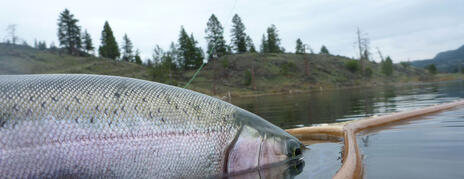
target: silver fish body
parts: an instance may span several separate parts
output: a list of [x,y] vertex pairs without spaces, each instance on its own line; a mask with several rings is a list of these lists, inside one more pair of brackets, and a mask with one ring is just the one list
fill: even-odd
[[0,173],[5,178],[67,177],[111,177],[134,178],[200,178],[240,172],[279,162],[286,161],[295,156],[301,154],[301,145],[297,140],[280,129],[255,115],[220,100],[188,90],[153,82],[121,77],[94,75],[0,75]]

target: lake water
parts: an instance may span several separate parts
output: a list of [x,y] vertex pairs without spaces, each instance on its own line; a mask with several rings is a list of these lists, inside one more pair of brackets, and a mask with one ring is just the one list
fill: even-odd
[[[292,128],[324,123],[331,123],[350,120],[354,120],[370,116],[409,110],[460,99],[464,97],[464,81],[451,81],[416,85],[391,86],[321,91],[317,92],[288,95],[264,96],[232,99],[232,103],[261,116],[267,120],[283,128]],[[453,162],[461,167],[464,163],[453,161],[445,161],[446,165],[419,165],[423,158],[436,157],[435,160],[426,160],[430,162],[438,162],[460,155],[453,149],[459,140],[449,140],[448,146],[443,146],[442,140],[455,135],[464,139],[464,135],[458,135],[464,128],[464,119],[453,113],[439,113],[448,119],[460,122],[448,123],[451,127],[435,126],[438,137],[428,140],[417,138],[409,138],[409,140],[397,140],[403,136],[414,135],[421,135],[418,131],[402,130],[401,134],[378,137],[383,132],[364,133],[364,138],[357,140],[362,142],[368,139],[370,148],[362,148],[364,154],[366,174],[366,178],[417,178],[427,176],[417,173],[420,171],[443,167],[448,169],[436,169],[430,171],[439,171],[444,176],[464,176],[452,174],[459,173],[464,173],[452,166]],[[303,170],[295,178],[331,178],[341,165],[341,155],[342,143],[324,143],[307,146],[311,149],[305,151],[305,164]],[[454,151],[449,153],[443,152],[435,156],[425,152],[413,152],[423,150],[424,147],[445,147],[444,151],[449,150]],[[412,153],[416,154],[412,165],[404,161],[408,160],[407,156]],[[408,141],[422,147],[408,148]],[[391,175],[393,169],[400,169],[399,175]],[[417,125],[426,129],[419,129],[424,133],[428,130],[426,125]],[[396,155],[404,158],[402,160],[394,160]],[[384,148],[388,145],[393,145],[399,148]],[[406,129],[412,126],[406,125],[398,128]],[[408,171],[416,171],[402,177]],[[439,176],[439,173],[428,176]],[[455,171],[446,175],[450,170]],[[464,149],[459,148],[460,152]],[[464,113],[464,108],[461,113]]]
[[464,165],[464,107],[454,109],[390,125],[377,128],[372,131],[368,131],[361,133],[358,137],[358,144],[363,155],[364,171],[364,177],[370,178],[464,178],[464,173],[463,169]]

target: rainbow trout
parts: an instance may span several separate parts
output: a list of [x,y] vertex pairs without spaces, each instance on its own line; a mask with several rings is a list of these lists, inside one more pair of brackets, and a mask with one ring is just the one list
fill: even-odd
[[303,145],[295,138],[276,126],[249,112],[221,100],[188,90],[158,83],[122,77],[95,75],[0,75],[0,176],[8,178],[103,177],[144,178],[199,178],[224,176],[262,168],[274,164],[302,158]]

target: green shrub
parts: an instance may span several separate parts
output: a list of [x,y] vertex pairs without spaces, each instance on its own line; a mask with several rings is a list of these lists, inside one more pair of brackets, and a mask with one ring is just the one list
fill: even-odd
[[250,70],[246,70],[244,73],[244,85],[249,86],[251,84],[252,78]]
[[230,64],[229,65],[229,61],[227,58],[221,61],[223,68],[227,69],[228,68]]
[[349,60],[351,61],[347,61],[345,64],[345,66],[350,72],[354,73],[358,71],[359,69],[359,64],[357,60]]
[[385,61],[382,61],[381,63],[382,73],[383,73],[387,76],[392,76],[393,72],[393,63],[390,57],[388,56],[387,56]]
[[400,64],[403,68],[407,68],[411,65],[410,62],[400,62]]
[[280,72],[284,75],[288,75],[290,71],[295,71],[297,70],[296,65],[292,62],[287,62],[289,63],[282,64],[281,67]]
[[369,77],[368,78],[372,76],[373,72],[371,68],[366,68],[364,72],[365,77]]
[[435,65],[433,64],[431,64],[427,66],[426,69],[427,69],[429,73],[434,74],[435,74],[437,73],[437,69]]

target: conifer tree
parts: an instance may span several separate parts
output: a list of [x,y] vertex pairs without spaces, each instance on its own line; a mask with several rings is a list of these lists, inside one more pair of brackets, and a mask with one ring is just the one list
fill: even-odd
[[86,29],[82,35],[82,40],[83,44],[82,49],[83,47],[84,52],[89,53],[91,53],[94,49],[93,43],[90,35],[87,31]]
[[282,52],[280,45],[280,39],[278,35],[278,31],[275,25],[273,23],[267,30],[267,44],[268,52],[271,53],[278,53]]
[[38,44],[38,49],[41,50],[46,50],[47,48],[46,42],[44,41],[39,41]]
[[321,48],[320,53],[321,54],[325,55],[329,55],[330,54],[328,50],[324,44]]
[[223,36],[223,28],[221,24],[217,18],[214,14],[212,14],[209,19],[207,23],[207,27],[205,31],[206,34],[207,48],[208,59],[212,59],[213,57],[214,56],[218,58],[225,55],[227,50],[226,43]]
[[304,54],[305,52],[304,46],[303,43],[299,37],[296,42],[296,49],[295,53],[298,54]]
[[101,57],[104,57],[109,58],[115,60],[120,56],[119,48],[114,36],[113,37],[113,32],[107,21],[105,21],[105,22],[101,37],[101,45],[99,48],[99,53]]
[[261,53],[269,53],[268,43],[266,37],[264,33],[262,37],[260,49]]
[[153,52],[152,59],[153,57],[153,62],[156,64],[161,64],[162,62],[163,57],[165,54],[164,50],[158,45],[155,45]]
[[248,47],[247,51],[251,53],[256,53],[255,45],[254,44],[250,36],[247,36],[246,40],[247,46]]
[[171,42],[168,53],[171,55],[173,62],[176,66],[176,68],[178,68],[180,63],[179,60],[179,53],[178,49],[177,44],[176,44],[173,42]]
[[237,53],[243,53],[247,52],[247,37],[248,37],[245,32],[246,29],[244,24],[242,22],[240,17],[236,14],[235,14],[232,20],[233,26],[232,24],[231,37],[232,47],[236,54]]
[[123,37],[122,50],[122,60],[125,61],[130,62],[134,62],[133,49],[133,45],[131,41],[128,37],[126,33]]
[[6,29],[7,33],[7,38],[6,43],[8,44],[12,43],[14,46],[16,43],[19,39],[19,38],[16,34],[16,29],[17,25],[15,24],[9,24]]
[[77,24],[78,20],[73,16],[68,9],[65,9],[64,11],[60,13],[58,21],[58,33],[57,33],[60,45],[61,46],[66,49],[67,53],[71,54],[72,55],[77,55],[79,54],[79,50],[81,47],[81,28]]
[[187,61],[191,59],[191,55],[189,54],[190,44],[190,39],[183,26],[181,26],[181,28],[178,41],[179,47],[178,49],[179,53],[179,57],[178,61],[180,66],[185,70],[187,69]]
[[177,70],[178,66],[178,52],[176,44],[173,42],[172,41],[169,47],[169,49],[166,53],[167,58],[171,59],[170,60],[170,65],[171,63],[170,68],[173,70]]
[[381,63],[382,73],[383,73],[387,76],[391,76],[393,72],[393,64],[391,59],[388,55],[385,60]]
[[57,48],[54,42],[51,42],[49,48],[50,51],[56,51],[57,49]]
[[195,39],[192,33],[190,36],[190,40],[192,44],[191,45],[193,53],[193,61],[192,59],[193,64],[192,65],[195,69],[200,67],[202,65],[204,57],[203,51],[201,47],[197,46],[198,44],[198,43]]
[[148,58],[149,59],[146,59],[145,65],[152,68],[154,67],[153,62],[152,60]]
[[135,53],[134,60],[135,63],[138,64],[142,64],[142,59],[141,61],[140,52],[138,48]]
[[198,42],[194,39],[193,34],[189,36],[188,35],[183,27],[181,27],[181,29],[178,41],[178,57],[177,61],[178,61],[180,67],[181,67],[185,70],[194,69],[198,68],[203,62],[203,53],[201,48],[196,46]]

